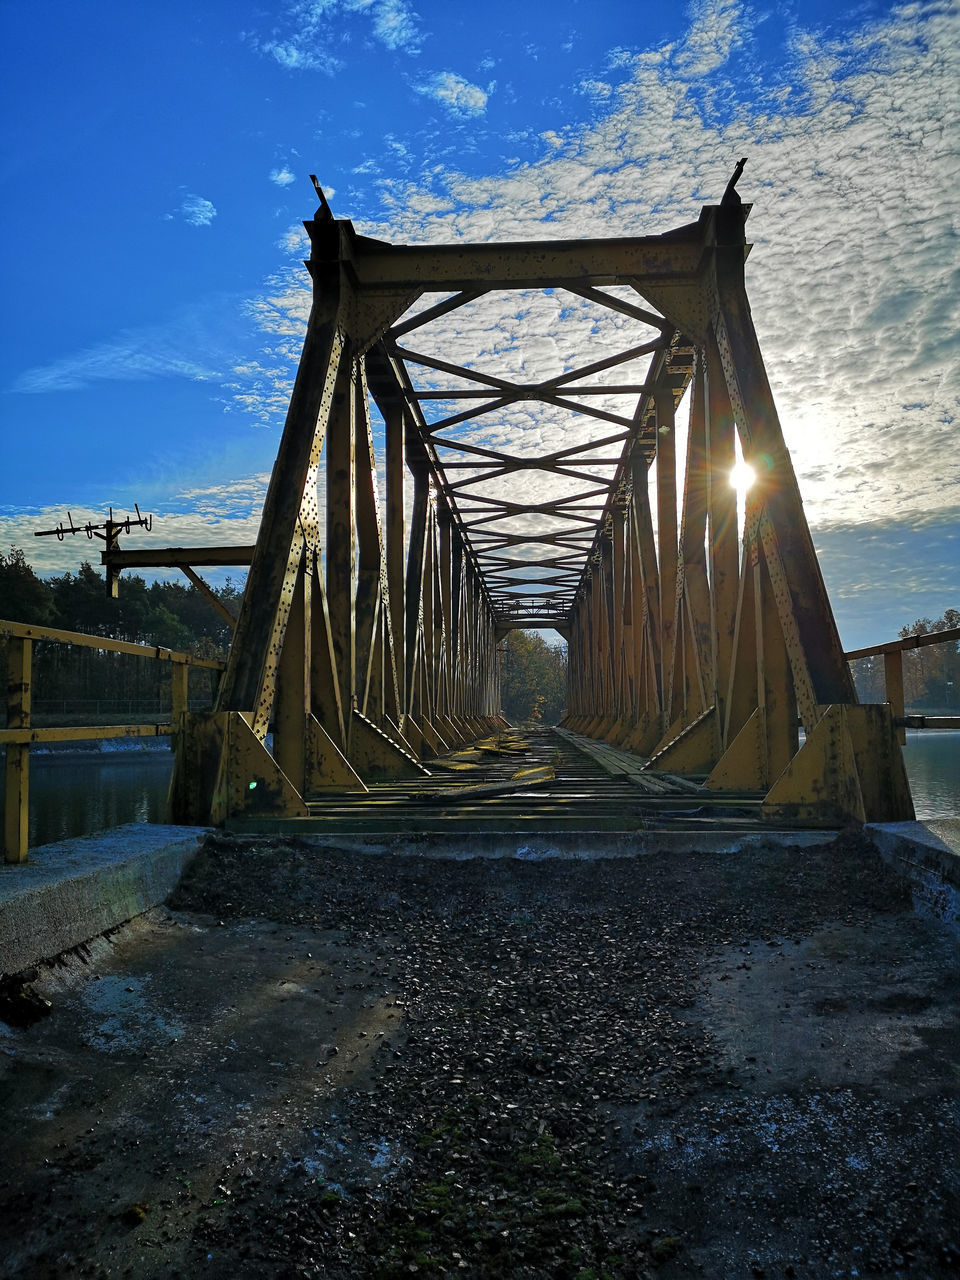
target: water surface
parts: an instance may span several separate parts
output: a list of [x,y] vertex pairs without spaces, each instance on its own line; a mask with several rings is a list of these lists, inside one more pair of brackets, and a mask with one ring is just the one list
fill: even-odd
[[[31,761],[30,847],[87,834],[130,822],[166,822],[166,799],[172,767],[172,753],[164,750],[129,750],[90,754],[67,752],[34,755]],[[918,818],[960,817],[960,731],[908,731],[904,756]]]

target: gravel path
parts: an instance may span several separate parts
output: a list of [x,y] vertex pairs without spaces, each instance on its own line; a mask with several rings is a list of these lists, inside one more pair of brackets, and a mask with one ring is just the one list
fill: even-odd
[[[212,837],[147,942],[120,939],[95,976],[138,992],[181,938],[194,960],[171,962],[167,1004],[189,1033],[169,1034],[164,1053],[136,1053],[136,1076],[98,1097],[96,1062],[123,1058],[122,1040],[99,1047],[85,1023],[84,1105],[116,1113],[110,1129],[61,1124],[59,1145],[26,1126],[24,1177],[0,1214],[0,1231],[30,1218],[32,1233],[9,1275],[280,1277],[689,1277],[955,1276],[960,1270],[960,1204],[956,1159],[958,1010],[956,938],[913,914],[901,886],[858,836],[810,850],[757,847],[734,855],[667,854],[597,861],[428,860],[315,849],[305,843]],[[43,1088],[66,1090],[51,1062],[55,1011],[36,1034],[24,1030],[18,1051],[52,1074]],[[207,966],[212,993],[189,995],[194,972]],[[30,1211],[49,1202],[60,1218],[39,1229]],[[268,1021],[262,1011],[267,987],[277,1003]]]
[[[959,1265],[956,1167],[947,1134],[956,1121],[956,1005],[945,1026],[928,1011],[957,991],[942,967],[955,952],[941,933],[911,918],[900,885],[856,838],[823,849],[792,853],[770,848],[730,857],[679,856],[595,862],[431,862],[320,855],[304,847],[245,849],[215,841],[178,898],[178,905],[240,915],[260,909],[301,928],[342,930],[346,943],[377,951],[384,987],[404,1009],[403,1034],[385,1038],[363,1084],[346,1095],[322,1174],[307,1162],[273,1185],[266,1205],[257,1186],[218,1237],[221,1243],[256,1221],[255,1256],[318,1274],[569,1276],[707,1275],[952,1274]],[[754,1034],[742,1054],[743,1025],[731,1032],[716,999],[747,980],[735,1005]],[[796,1018],[770,1016],[783,1002],[783,983],[767,972],[775,959],[795,977]],[[864,1043],[842,1046],[836,1032],[865,1010]],[[890,1054],[878,1046],[908,1030]],[[870,1050],[872,1062],[852,1061],[858,1047]],[[924,1013],[930,1034],[910,1031]],[[826,936],[827,950],[803,944]]]

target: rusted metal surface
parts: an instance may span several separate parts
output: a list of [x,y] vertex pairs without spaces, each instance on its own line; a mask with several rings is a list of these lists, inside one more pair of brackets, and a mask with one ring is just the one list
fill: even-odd
[[493,736],[475,748],[432,762],[430,775],[414,779],[373,782],[365,795],[308,797],[310,818],[235,815],[227,824],[238,831],[393,834],[468,833],[502,835],[542,832],[602,832],[641,836],[660,830],[727,832],[732,838],[770,828],[761,818],[762,792],[715,796],[694,782],[674,776],[651,773],[636,756],[564,730],[537,729]]
[[[913,816],[909,792],[899,785],[897,729],[890,717],[859,710],[755,334],[744,284],[747,214],[731,182],[722,202],[666,235],[628,239],[444,246],[392,245],[358,235],[350,222],[334,218],[324,197],[308,228],[314,303],[217,710],[241,717],[261,744],[274,724],[275,795],[330,793],[338,786],[411,776],[427,761],[492,730],[499,717],[497,642],[512,628],[555,626],[569,643],[567,729],[650,759],[650,770],[706,776],[722,795],[771,791],[770,812],[806,821]],[[582,307],[610,330],[601,359],[586,325],[579,344],[552,373],[520,351],[473,350],[461,339],[472,323],[495,327],[497,306],[515,321],[546,297],[558,324]],[[731,471],[736,438],[756,473],[740,548]],[[379,418],[385,425],[387,515],[381,521],[375,449]],[[865,775],[869,758],[890,762],[891,787],[883,798]],[[227,785],[235,812],[257,813],[256,789]],[[687,457],[677,457],[678,408],[690,400]],[[543,439],[517,435],[517,415],[537,410]],[[212,797],[199,800],[194,820],[207,821]],[[232,767],[227,734],[213,749]]]

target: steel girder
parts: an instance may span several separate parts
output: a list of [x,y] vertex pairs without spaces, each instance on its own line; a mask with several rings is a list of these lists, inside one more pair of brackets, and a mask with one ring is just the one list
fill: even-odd
[[[619,240],[397,247],[362,236],[322,204],[308,228],[314,303],[229,659],[214,712],[184,721],[173,792],[176,817],[215,822],[239,813],[306,814],[306,797],[333,790],[362,790],[373,778],[418,776],[424,759],[490,731],[500,721],[496,640],[516,626],[555,626],[569,642],[567,726],[649,757],[651,768],[704,776],[712,788],[765,793],[769,815],[809,823],[909,817],[913,811],[889,709],[857,704],[760,354],[744,287],[746,207],[730,189],[722,205],[703,208],[699,220],[665,235]],[[560,372],[527,360],[525,345],[538,346],[524,309],[530,296],[548,297],[557,319],[590,317],[583,352],[561,351]],[[741,555],[732,471],[735,434],[758,476],[749,498]],[[690,394],[686,460],[676,458],[676,407]],[[500,344],[487,336],[505,299],[513,327]],[[385,459],[385,520],[381,518],[374,436]],[[604,355],[590,346],[597,333],[605,335]],[[678,510],[677,462],[685,463]]]

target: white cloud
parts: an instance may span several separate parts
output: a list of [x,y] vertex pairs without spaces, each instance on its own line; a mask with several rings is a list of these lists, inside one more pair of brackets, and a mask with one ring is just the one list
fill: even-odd
[[236,341],[237,298],[217,296],[180,311],[161,323],[124,329],[107,340],[21,373],[7,390],[27,394],[73,391],[104,381],[140,381],[161,378],[185,378],[193,381],[216,382],[221,378],[227,353]]
[[418,93],[433,98],[453,114],[462,117],[479,116],[485,112],[488,99],[487,92],[451,71],[444,71],[436,74],[415,87]]
[[[394,241],[471,241],[648,234],[692,220],[701,202],[718,199],[738,155],[750,158],[741,189],[756,204],[747,235],[758,242],[748,265],[748,287],[774,389],[811,515],[820,522],[846,517],[852,501],[863,520],[886,514],[894,475],[911,476],[894,500],[904,516],[944,506],[957,479],[957,467],[943,469],[958,408],[956,216],[952,199],[960,169],[955,121],[960,113],[960,42],[955,11],[910,6],[850,38],[831,42],[811,35],[797,41],[796,82],[805,92],[783,97],[780,84],[754,85],[748,100],[716,69],[709,80],[723,109],[676,78],[676,70],[704,59],[703,26],[677,45],[631,59],[632,74],[612,108],[594,126],[543,135],[550,153],[508,175],[473,178],[448,169],[424,186],[399,183],[383,190],[386,218],[361,230]],[[739,11],[727,3],[698,11],[714,33],[711,48],[732,49]]]
[[198,195],[190,194],[181,202],[179,213],[191,226],[209,226],[217,215],[217,211],[212,202]]
[[[956,9],[933,4],[899,6],[884,18],[833,40],[811,32],[794,32],[790,70],[767,79],[755,68],[746,88],[732,59],[746,41],[743,5],[721,0],[699,6],[685,39],[640,53],[624,51],[609,60],[625,73],[593,123],[543,132],[543,158],[505,173],[471,177],[448,165],[423,178],[380,185],[383,215],[377,222],[356,220],[359,231],[399,243],[628,236],[660,233],[695,219],[702,204],[717,202],[738,156],[749,157],[740,191],[755,206],[746,231],[756,245],[747,265],[747,286],[761,345],[810,521],[819,539],[837,531],[829,546],[842,545],[852,527],[883,529],[886,540],[935,520],[955,531],[960,499],[960,469],[954,444],[960,407],[960,361],[955,343],[960,317],[954,193],[960,176],[960,26]],[[445,358],[528,381],[566,363],[584,340],[598,359],[623,342],[622,320],[607,314],[598,322],[579,301],[528,304],[515,294],[512,307],[491,296],[439,320],[430,340]],[[238,390],[264,422],[285,410],[310,298],[303,272],[274,281],[256,314],[279,340]],[[525,456],[565,446],[584,425],[525,402],[462,426],[459,438]],[[829,586],[851,618],[850,598],[876,600],[883,584],[838,559]],[[942,558],[913,577],[928,596],[956,577]],[[526,475],[526,490],[544,498],[562,486],[542,474]],[[452,386],[420,370],[418,386]],[[429,351],[425,329],[410,337],[412,348]],[[942,612],[945,601],[918,606],[919,612]],[[856,540],[857,554],[869,555],[870,538]]]
[[[151,512],[153,520],[151,533],[140,529],[123,539],[123,545],[133,550],[175,546],[248,545],[256,540],[269,475],[261,474],[243,477],[227,485],[185,491]],[[80,536],[33,538],[33,529],[52,529],[65,520],[68,507],[75,526],[102,524],[112,501],[118,519],[134,509],[117,503],[112,494],[101,506],[72,505],[68,496],[62,505],[21,508],[0,508],[0,546],[19,546],[35,570],[43,576],[77,571],[84,560],[99,568],[102,543]],[[145,570],[144,577],[179,577],[179,571]],[[223,578],[226,574],[200,569],[205,578]],[[235,581],[243,570],[228,570]]]
[[269,176],[271,181],[281,187],[286,187],[296,181],[296,175],[285,165],[281,168],[276,168],[272,170]]
[[692,9],[690,30],[671,60],[674,71],[691,81],[707,75],[721,67],[727,62],[732,51],[742,40],[741,27],[746,16],[741,0],[697,0]]
[[281,249],[286,253],[302,259],[309,255],[310,247],[309,238],[301,222],[290,226],[277,243],[277,247]]
[[419,51],[419,34],[416,23],[417,16],[405,0],[380,0],[371,5],[374,33],[389,49],[400,49],[410,54]]
[[321,48],[311,48],[299,35],[289,40],[265,42],[260,46],[264,52],[268,53],[282,66],[289,70],[309,71],[314,70],[330,75],[334,74],[342,65],[340,61]]
[[588,79],[580,82],[579,91],[586,96],[591,98],[596,101],[603,101],[609,99],[613,93],[613,89],[612,85],[604,81],[593,79]]
[[296,0],[286,7],[279,27],[266,36],[249,32],[244,37],[254,48],[272,58],[286,69],[294,71],[318,71],[331,76],[341,69],[343,63],[333,49],[351,37],[347,19],[355,14],[367,18],[372,36],[390,50],[416,55],[421,47],[417,15],[407,0]]

